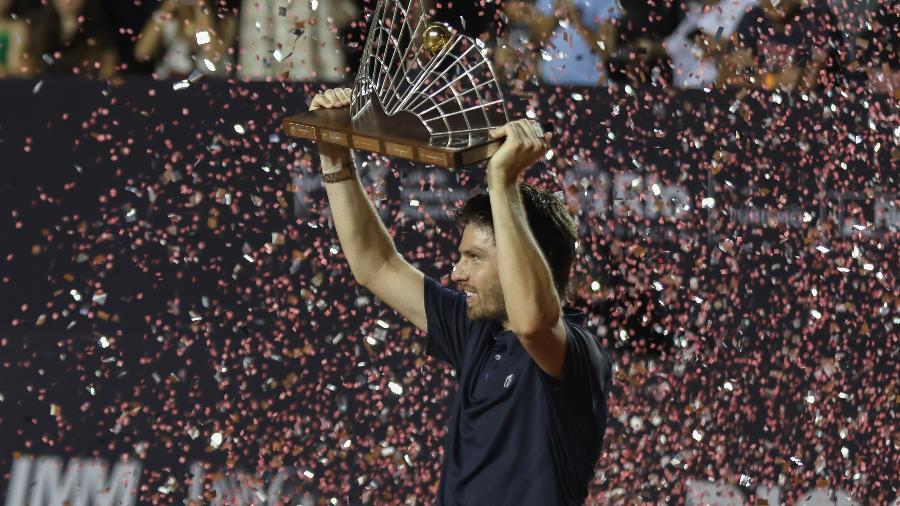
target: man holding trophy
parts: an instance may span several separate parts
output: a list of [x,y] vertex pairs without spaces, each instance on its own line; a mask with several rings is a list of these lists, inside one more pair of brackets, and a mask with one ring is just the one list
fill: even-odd
[[[576,228],[562,201],[549,192],[517,182],[524,171],[547,151],[550,137],[532,120],[516,120],[490,130],[487,137],[501,143],[486,164],[488,192],[472,196],[456,214],[461,233],[460,256],[451,276],[459,291],[448,289],[403,260],[355,174],[350,148],[339,144],[319,143],[321,169],[337,234],[355,279],[426,334],[426,354],[450,363],[456,369],[459,386],[452,410],[436,505],[564,505],[584,503],[599,454],[606,425],[611,360],[594,335],[583,328],[584,314],[561,306],[566,297],[570,269],[576,253]],[[314,97],[309,110],[347,108],[351,103],[352,89],[332,89]]]
[[[452,411],[436,504],[443,505],[568,505],[584,503],[607,423],[607,400],[611,377],[611,359],[595,337],[582,326],[586,315],[562,305],[567,296],[569,274],[576,255],[577,228],[562,201],[549,192],[518,182],[523,172],[547,151],[550,135],[532,120],[509,121],[506,101],[482,44],[442,23],[431,22],[418,0],[380,0],[373,14],[365,49],[353,88],[332,89],[313,97],[309,111],[284,119],[286,134],[318,143],[324,185],[338,237],[355,279],[426,334],[425,353],[453,365],[459,384]],[[471,196],[455,214],[462,240],[451,278],[459,291],[451,290],[413,267],[400,256],[355,173],[350,149],[360,149],[450,169],[485,161],[488,192]]]

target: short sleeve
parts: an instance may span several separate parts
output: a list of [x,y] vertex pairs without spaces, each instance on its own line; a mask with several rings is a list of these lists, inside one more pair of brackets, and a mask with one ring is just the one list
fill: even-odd
[[541,371],[547,385],[553,391],[571,397],[576,397],[586,394],[590,394],[595,410],[605,404],[611,381],[612,362],[607,352],[603,350],[595,336],[583,328],[564,319],[564,324],[566,328],[566,352],[564,360],[562,377],[558,380]]
[[464,294],[447,288],[429,276],[425,276],[424,293],[427,329],[425,354],[450,363],[458,371],[462,365],[466,343],[472,329],[472,324],[467,315],[467,305]]

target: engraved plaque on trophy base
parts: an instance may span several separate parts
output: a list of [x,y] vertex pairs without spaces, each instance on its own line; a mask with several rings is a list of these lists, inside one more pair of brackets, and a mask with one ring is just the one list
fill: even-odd
[[288,136],[316,142],[334,144],[350,148],[373,152],[452,169],[483,161],[491,157],[502,143],[503,139],[490,139],[486,133],[475,134],[468,136],[462,141],[458,138],[454,138],[450,145],[438,145],[412,128],[403,129],[403,126],[415,126],[419,121],[392,121],[389,126],[372,120],[364,126],[360,125],[354,128],[349,107],[333,109],[319,109],[291,116],[283,120],[283,128]]

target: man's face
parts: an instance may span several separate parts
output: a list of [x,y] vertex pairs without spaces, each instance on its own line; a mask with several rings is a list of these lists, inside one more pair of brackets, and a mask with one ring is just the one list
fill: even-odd
[[450,279],[457,284],[458,289],[467,293],[468,317],[472,320],[497,320],[503,322],[508,320],[497,267],[496,250],[492,230],[488,227],[473,224],[465,227],[459,248],[460,260],[455,265]]

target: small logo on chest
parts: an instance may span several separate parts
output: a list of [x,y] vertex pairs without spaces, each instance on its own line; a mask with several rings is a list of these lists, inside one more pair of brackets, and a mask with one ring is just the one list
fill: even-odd
[[510,373],[505,379],[503,384],[504,388],[509,388],[511,385],[513,381],[514,377],[514,373]]

